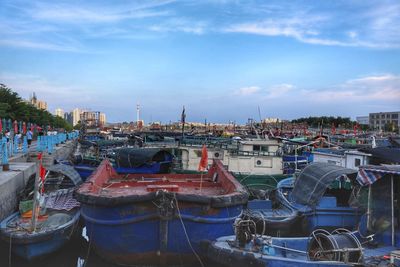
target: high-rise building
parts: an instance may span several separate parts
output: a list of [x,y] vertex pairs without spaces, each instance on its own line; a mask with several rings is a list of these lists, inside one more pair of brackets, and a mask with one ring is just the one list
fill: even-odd
[[373,113],[369,113],[369,124],[370,128],[375,129],[384,130],[387,126],[396,127],[398,130],[400,127],[400,112],[398,111],[396,112],[385,112]]
[[73,112],[65,112],[64,117],[64,118],[68,123],[72,125],[73,123]]
[[34,92],[32,96],[30,98],[29,102],[34,106],[39,109],[46,110],[47,110],[47,103],[45,101],[39,100],[37,98],[35,92]]
[[106,117],[105,113],[100,113],[99,120],[100,125],[103,126],[106,124]]
[[55,108],[55,116],[60,116],[58,117],[64,118],[64,112],[61,108],[57,108],[56,110]]
[[74,126],[78,124],[78,122],[82,119],[80,118],[81,116],[81,110],[79,108],[75,108],[72,112],[72,125]]

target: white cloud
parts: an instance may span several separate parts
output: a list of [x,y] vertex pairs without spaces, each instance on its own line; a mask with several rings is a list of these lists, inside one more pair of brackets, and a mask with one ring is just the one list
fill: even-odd
[[102,97],[100,93],[95,90],[88,89],[73,85],[65,86],[49,80],[40,76],[28,74],[21,74],[0,72],[0,83],[4,84],[14,90],[22,97],[27,99],[34,91],[37,94],[38,98],[47,102],[51,110],[57,107],[62,107],[65,111],[76,107],[86,107],[87,104],[95,101],[98,103],[102,103]]
[[285,84],[282,84],[274,85],[267,89],[267,98],[276,98],[285,96],[287,93],[292,91],[295,87],[294,85],[283,83]]
[[400,75],[386,74],[382,74],[380,75],[376,75],[366,76],[355,79],[349,80],[335,87],[335,89],[315,90],[306,90],[302,92],[303,96],[312,97],[317,101],[329,102],[334,101],[355,102],[362,103],[383,101],[390,102],[396,102],[400,103]]
[[153,25],[148,28],[150,31],[159,32],[181,32],[195,34],[200,35],[205,33],[207,28],[207,22],[203,21],[194,21],[190,19],[184,18],[175,18],[167,20],[164,21],[160,24]]
[[254,95],[255,94],[260,92],[261,90],[261,88],[257,86],[251,86],[249,87],[243,87],[235,91],[235,95],[244,96]]

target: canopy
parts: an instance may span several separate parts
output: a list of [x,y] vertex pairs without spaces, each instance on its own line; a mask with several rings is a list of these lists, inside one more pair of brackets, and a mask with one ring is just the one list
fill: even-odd
[[120,167],[131,168],[138,167],[150,162],[161,162],[163,161],[172,160],[173,156],[171,153],[165,150],[157,148],[121,148],[114,150],[115,154],[113,157],[117,166]]
[[380,163],[384,162],[385,163],[400,163],[400,148],[392,147],[378,147],[374,148],[367,148],[359,149],[360,151],[371,154],[373,158],[375,158],[381,161]]
[[386,174],[396,175],[400,175],[400,165],[365,165],[367,166],[363,166],[359,167],[359,171],[357,177],[357,181],[363,186],[372,184],[383,177]]
[[357,173],[356,170],[344,168],[340,166],[335,165],[326,163],[314,163],[305,167],[296,180],[291,196],[295,202],[304,205],[315,206],[323,195],[330,184],[337,179],[343,176]]
[[67,177],[72,181],[74,185],[78,185],[83,182],[78,172],[72,166],[61,164],[56,164],[47,168],[48,171],[50,171],[62,174]]

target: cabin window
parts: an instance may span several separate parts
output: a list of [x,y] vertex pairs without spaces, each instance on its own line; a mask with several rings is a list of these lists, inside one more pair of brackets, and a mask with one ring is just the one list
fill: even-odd
[[253,145],[253,151],[260,152],[268,152],[268,146],[260,145]]
[[354,166],[357,167],[361,165],[361,159],[357,158],[355,160]]

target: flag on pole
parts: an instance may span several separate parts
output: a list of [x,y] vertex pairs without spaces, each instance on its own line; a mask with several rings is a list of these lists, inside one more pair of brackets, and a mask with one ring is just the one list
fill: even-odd
[[42,164],[42,155],[43,157],[42,153],[39,153],[38,156],[38,160],[40,161],[39,166],[39,175],[42,182],[42,187],[41,191],[43,194],[44,190],[44,182],[46,174],[46,170]]
[[185,112],[185,106],[183,106],[183,108],[181,116],[181,123],[184,124],[185,124],[186,115]]
[[334,135],[336,134],[336,130],[335,125],[336,124],[332,123],[331,134]]
[[200,163],[199,161],[198,171],[206,171],[208,166],[208,153],[206,145],[204,144],[202,148],[202,153]]

